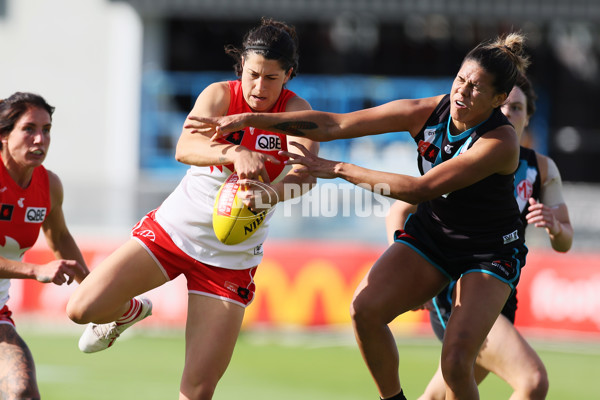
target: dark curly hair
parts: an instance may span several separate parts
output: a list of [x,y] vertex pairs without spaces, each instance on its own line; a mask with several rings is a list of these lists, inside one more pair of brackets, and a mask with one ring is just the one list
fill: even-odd
[[252,29],[245,35],[241,49],[231,45],[225,46],[225,52],[231,56],[237,61],[234,67],[237,76],[240,77],[242,73],[242,57],[251,52],[262,55],[267,59],[278,61],[283,69],[286,73],[291,69],[290,80],[297,74],[299,56],[298,51],[298,39],[294,27],[285,23],[268,18],[263,17],[259,26]]

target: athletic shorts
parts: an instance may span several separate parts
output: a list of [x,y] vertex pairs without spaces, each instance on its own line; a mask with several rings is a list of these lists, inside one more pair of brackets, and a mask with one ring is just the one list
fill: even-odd
[[13,326],[15,326],[15,324],[12,318],[11,319],[12,313],[6,305],[1,309],[0,310],[0,324],[9,324]]
[[[442,342],[446,326],[451,314],[451,308],[452,300],[451,293],[457,281],[453,281],[433,299],[433,309],[429,311],[430,323],[437,338]],[[514,325],[517,306],[516,288],[510,295],[501,312],[513,325]]]
[[523,243],[517,242],[513,245],[495,249],[478,249],[460,250],[449,241],[442,243],[431,238],[426,231],[416,222],[409,224],[414,218],[410,218],[405,226],[405,230],[397,230],[394,235],[394,241],[403,243],[409,246],[445,275],[451,281],[455,281],[465,274],[473,272],[480,272],[488,274],[506,283],[514,290],[519,280],[522,267],[525,263],[527,248]]
[[192,258],[175,245],[171,238],[157,222],[154,217],[156,211],[152,211],[143,218],[131,231],[132,238],[138,241],[149,253],[170,281],[182,274],[185,276],[189,293],[198,294],[215,298],[235,303],[245,307],[251,303],[254,297],[255,289],[254,276],[256,271],[256,267],[240,270],[227,269],[208,265]]

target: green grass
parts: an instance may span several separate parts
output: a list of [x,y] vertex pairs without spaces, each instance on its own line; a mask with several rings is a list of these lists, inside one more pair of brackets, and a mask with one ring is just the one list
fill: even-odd
[[[126,333],[112,349],[94,354],[82,354],[77,348],[77,331],[47,333],[43,328],[28,327],[19,331],[32,349],[37,366],[39,384],[43,400],[145,399],[177,399],[179,382],[183,364],[183,332],[157,333],[132,329]],[[278,334],[268,332],[242,332],[231,363],[215,394],[215,399],[278,399],[295,400],[378,399],[375,387],[361,358],[351,334],[334,335],[318,333],[306,334]],[[551,383],[548,400],[600,399],[600,392],[597,382],[600,365],[600,342],[577,345],[557,342],[533,342],[534,346],[547,366]],[[400,376],[409,399],[418,397],[436,368],[441,345],[433,338],[399,338],[398,343],[401,359]],[[481,398],[486,400],[507,399],[511,392],[506,384],[494,376],[489,376],[480,388]]]

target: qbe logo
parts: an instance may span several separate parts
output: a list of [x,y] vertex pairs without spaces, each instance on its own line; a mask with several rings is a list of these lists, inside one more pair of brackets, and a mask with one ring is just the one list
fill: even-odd
[[255,148],[257,150],[266,151],[281,150],[281,138],[276,135],[266,135],[262,134],[257,137]]
[[45,220],[46,212],[46,208],[34,207],[29,207],[26,209],[25,218],[25,222],[28,223],[40,223],[44,221]]

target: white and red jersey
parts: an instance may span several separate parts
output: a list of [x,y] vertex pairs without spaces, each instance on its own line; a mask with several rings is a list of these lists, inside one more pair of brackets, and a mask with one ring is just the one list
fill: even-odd
[[[41,226],[50,210],[51,203],[48,174],[46,169],[42,166],[35,168],[30,184],[27,188],[22,188],[11,178],[0,157],[0,256],[11,260],[20,261],[26,251],[34,245],[38,238]],[[10,285],[10,279],[0,279],[0,309],[4,306],[8,299],[8,292]]]
[[[269,213],[261,226],[248,240],[236,245],[227,245],[220,242],[215,235],[212,224],[212,214],[217,191],[233,171],[233,165],[204,167],[191,166],[178,186],[156,211],[156,220],[170,236],[175,244],[183,251],[194,259],[209,265],[231,269],[246,269],[258,265],[262,258],[262,245],[267,236],[270,217],[273,213]],[[265,163],[272,184],[281,179],[292,168],[282,163],[286,158],[279,155],[278,151],[287,150],[287,140],[285,135],[248,127],[240,131],[234,132],[220,140],[224,143],[230,143],[243,146],[251,150],[271,155],[281,160],[281,164]],[[230,103],[227,115],[252,112],[242,96],[241,81],[229,81]],[[278,100],[270,112],[281,112],[285,111],[288,100],[296,95],[292,92],[284,88]]]

